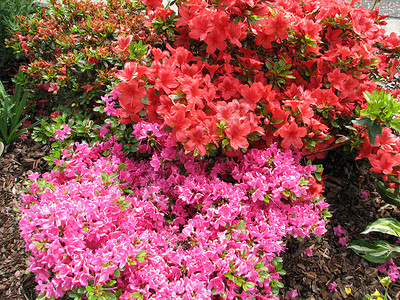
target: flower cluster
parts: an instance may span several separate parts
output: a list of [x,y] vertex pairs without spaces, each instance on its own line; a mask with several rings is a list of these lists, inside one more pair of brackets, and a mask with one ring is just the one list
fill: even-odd
[[124,122],[137,121],[142,111],[146,112],[149,120],[161,120],[165,126],[170,127],[176,140],[183,144],[187,151],[195,151],[202,155],[212,153],[217,146],[229,151],[249,147],[250,142],[259,147],[266,147],[272,142],[279,142],[283,148],[301,148],[303,154],[315,153],[321,158],[321,151],[334,144],[338,128],[356,116],[356,106],[363,108],[367,105],[362,92],[371,92],[378,88],[373,78],[395,74],[398,61],[384,51],[394,52],[400,45],[400,39],[394,35],[387,37],[379,25],[384,24],[376,11],[353,7],[351,2],[313,0],[301,5],[298,1],[275,1],[271,3],[259,0],[250,4],[245,1],[220,1],[216,4],[203,1],[182,2],[178,7],[178,14],[171,25],[171,9],[157,9],[153,16],[153,25],[164,21],[175,37],[166,48],[152,47],[149,59],[126,63],[118,77],[123,81],[117,85],[120,92],[120,116]]
[[241,298],[274,299],[281,269],[276,260],[284,249],[283,238],[288,235],[305,238],[311,234],[322,235],[325,229],[324,215],[327,205],[321,197],[321,185],[314,179],[315,166],[300,166],[299,158],[290,151],[279,150],[275,143],[267,150],[252,149],[238,158],[198,159],[177,149],[172,134],[166,132],[156,123],[140,122],[134,126],[134,134],[142,143],[136,159],[128,158],[122,153],[120,144],[110,141],[91,146],[77,143],[64,152],[62,159],[57,161],[59,168],[43,175],[31,174],[29,189],[23,196],[24,203],[20,225],[22,235],[31,254],[29,270],[35,274],[41,292],[48,297],[60,297],[68,291],[84,294],[91,290],[80,287],[92,286],[99,295],[103,292],[119,295],[119,299],[227,299]]

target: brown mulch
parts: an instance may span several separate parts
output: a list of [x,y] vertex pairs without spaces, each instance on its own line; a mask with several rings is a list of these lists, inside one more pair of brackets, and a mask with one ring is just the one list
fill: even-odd
[[[332,153],[323,162],[325,169],[325,196],[330,204],[330,211],[333,215],[328,224],[326,234],[320,238],[313,237],[302,241],[290,238],[287,243],[287,251],[283,254],[284,268],[288,273],[281,279],[285,286],[280,293],[280,299],[289,299],[287,295],[289,291],[296,289],[299,295],[296,299],[361,299],[368,293],[372,293],[377,289],[384,292],[378,280],[385,275],[378,273],[376,264],[370,263],[354,254],[353,252],[338,244],[338,238],[333,233],[332,228],[340,224],[347,232],[346,237],[348,241],[363,238],[360,233],[369,224],[381,217],[391,217],[400,218],[400,211],[391,206],[385,206],[373,189],[374,178],[361,166],[361,162],[354,162],[354,159],[346,157],[340,152]],[[18,208],[20,204],[20,199],[18,195],[24,188],[23,181],[27,179],[28,174],[35,172],[41,173],[50,170],[44,157],[48,152],[48,147],[28,139],[11,145],[0,159],[0,299],[31,300],[37,297],[34,276],[26,273],[28,254],[19,235],[18,218]],[[400,299],[400,280],[390,286],[390,295],[392,299]],[[360,190],[370,190],[372,198],[368,201],[363,200],[360,196]],[[328,290],[327,284],[334,281],[338,284],[337,291],[333,293]],[[305,248],[312,248],[314,256],[309,257],[303,253]],[[383,237],[378,234],[370,234],[372,238]],[[352,294],[347,295],[345,291],[349,286]],[[395,261],[400,265],[400,260]]]

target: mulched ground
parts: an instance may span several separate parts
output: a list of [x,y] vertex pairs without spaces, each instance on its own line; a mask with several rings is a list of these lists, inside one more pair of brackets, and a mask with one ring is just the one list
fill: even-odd
[[[297,289],[299,296],[295,299],[361,299],[367,293],[372,293],[376,289],[383,291],[378,279],[384,275],[379,274],[375,264],[371,264],[357,256],[353,252],[338,244],[338,237],[334,235],[332,228],[340,224],[347,232],[346,238],[349,241],[363,237],[359,233],[370,223],[381,217],[391,217],[400,218],[400,211],[380,202],[378,195],[373,190],[373,178],[370,173],[361,167],[361,162],[357,162],[339,152],[333,152],[323,163],[325,167],[325,196],[331,205],[330,210],[333,215],[328,224],[328,232],[321,238],[313,238],[300,241],[290,238],[287,242],[287,251],[283,254],[284,268],[287,272],[282,281],[286,287],[281,290],[281,299],[288,299],[288,292]],[[31,172],[38,172],[43,173],[49,169],[44,157],[48,151],[48,147],[28,139],[10,146],[0,159],[0,299],[32,300],[36,298],[34,275],[26,273],[28,255],[19,234],[17,209],[20,205],[19,192],[24,189],[23,182]],[[391,299],[400,299],[400,282],[391,285],[390,293]],[[366,201],[360,197],[360,190],[370,190],[372,200]],[[328,290],[327,284],[335,280],[338,285],[337,292],[332,293]],[[314,254],[311,258],[304,254],[305,248],[311,248]],[[352,292],[349,296],[344,292],[347,287],[351,288]],[[371,234],[370,237],[377,238],[380,234]],[[400,260],[396,260],[397,264],[400,265]]]

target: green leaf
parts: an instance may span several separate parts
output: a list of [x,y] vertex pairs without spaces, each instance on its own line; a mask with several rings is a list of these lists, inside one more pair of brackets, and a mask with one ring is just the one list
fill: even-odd
[[75,300],[80,300],[81,298],[81,294],[74,292],[69,292],[68,296],[71,298],[73,298]]
[[132,297],[142,300],[143,299],[143,295],[139,292],[135,292],[131,294]]
[[241,220],[238,225],[237,228],[240,229],[244,227],[246,223],[246,221],[245,220]]
[[382,240],[375,241],[361,240],[356,240],[349,244],[348,248],[351,249],[358,255],[373,263],[383,263],[389,261],[393,256],[393,252],[400,252],[400,246],[394,245]]
[[368,126],[372,125],[373,121],[371,119],[367,118],[362,118],[354,120],[353,119],[352,123],[357,125],[360,126]]
[[117,270],[114,270],[114,276],[118,278],[119,277],[121,276],[121,273],[119,269],[115,269]]
[[107,298],[105,299],[116,300],[117,300],[116,296],[114,294],[110,293],[107,293],[105,294]]
[[235,279],[235,277],[229,272],[227,273],[226,273],[223,275],[229,279],[229,280],[234,281]]
[[368,127],[367,132],[368,138],[369,136],[370,143],[371,145],[375,145],[375,138],[377,135],[382,136],[382,126],[378,123],[375,121],[373,121],[372,125]]
[[140,253],[136,255],[136,259],[141,263],[144,263],[145,262],[146,252],[147,254],[146,250],[142,250],[139,252]]
[[380,232],[385,234],[389,234],[398,237],[400,237],[400,222],[393,218],[381,218],[366,227],[366,229],[361,233],[363,234],[367,234],[371,232]]
[[380,195],[381,197],[386,203],[398,206],[399,208],[400,206],[400,198],[397,197],[384,186],[383,182],[379,181],[378,180],[375,184],[377,191]]

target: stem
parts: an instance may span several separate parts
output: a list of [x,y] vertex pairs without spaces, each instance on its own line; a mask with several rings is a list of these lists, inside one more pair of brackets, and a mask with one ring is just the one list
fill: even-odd
[[315,152],[313,152],[309,154],[303,155],[303,157],[307,157],[313,155],[324,152],[335,149],[350,142],[352,140],[350,139],[346,141],[345,142],[339,143],[333,146],[329,147],[326,148]]

